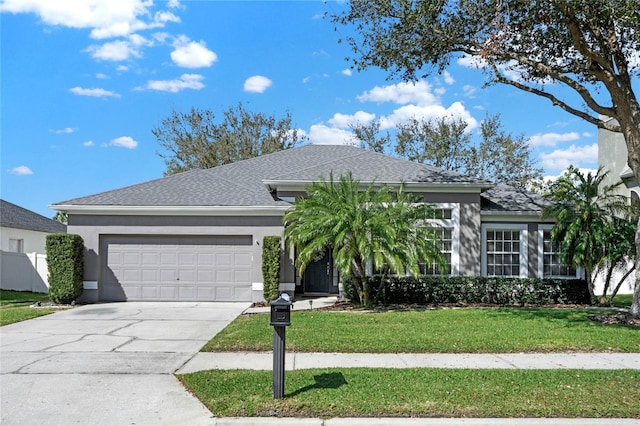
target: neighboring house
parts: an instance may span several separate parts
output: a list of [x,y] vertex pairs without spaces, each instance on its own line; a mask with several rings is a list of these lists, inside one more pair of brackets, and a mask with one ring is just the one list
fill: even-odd
[[46,256],[46,238],[48,234],[66,232],[66,226],[58,222],[6,201],[0,199],[0,288],[4,289],[48,292]]
[[[178,300],[259,301],[263,299],[261,266],[262,242],[265,235],[283,235],[283,215],[297,196],[303,196],[305,186],[321,177],[338,177],[350,171],[358,181],[398,186],[402,184],[441,211],[440,219],[430,221],[439,229],[443,251],[448,260],[448,273],[452,275],[497,275],[531,277],[547,276],[576,277],[576,272],[561,266],[548,241],[551,224],[541,221],[542,201],[540,196],[510,187],[349,146],[308,145],[205,170],[194,170],[127,187],[54,204],[52,208],[68,213],[68,232],[81,235],[86,245],[84,301],[127,300]],[[281,289],[298,294],[338,294],[340,279],[328,251],[308,267],[302,277],[295,271],[293,250],[284,252],[281,273]],[[424,265],[425,274],[433,271],[432,265]]]
[[[620,133],[616,133],[603,129],[598,129],[598,164],[610,173],[603,182],[604,185],[612,185],[618,183],[621,179],[624,184],[619,187],[617,191],[620,194],[630,198],[630,202],[635,203],[640,206],[640,189],[627,162],[628,152],[624,136]],[[624,294],[632,293],[635,285],[635,272],[629,275],[621,287],[619,293]],[[630,263],[624,267],[617,268],[613,276],[613,284],[614,286],[631,266],[633,265]],[[604,286],[604,277],[600,273],[596,278],[594,282],[596,290],[596,294],[602,294]]]

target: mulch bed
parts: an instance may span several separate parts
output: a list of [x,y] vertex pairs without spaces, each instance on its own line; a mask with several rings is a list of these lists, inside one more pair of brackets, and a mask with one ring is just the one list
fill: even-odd
[[618,313],[614,314],[599,314],[589,315],[588,318],[593,321],[609,325],[623,325],[640,328],[640,318],[635,318],[629,314],[625,313]]

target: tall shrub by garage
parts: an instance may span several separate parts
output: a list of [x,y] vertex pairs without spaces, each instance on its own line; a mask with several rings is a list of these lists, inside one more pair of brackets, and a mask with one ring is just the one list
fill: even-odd
[[265,236],[263,240],[262,265],[263,285],[263,296],[266,301],[271,301],[277,299],[279,295],[279,284],[281,249],[281,236]]
[[65,304],[70,303],[79,297],[83,291],[84,247],[83,239],[77,234],[47,234],[46,243],[46,251],[48,268],[49,290],[50,296],[53,302]]

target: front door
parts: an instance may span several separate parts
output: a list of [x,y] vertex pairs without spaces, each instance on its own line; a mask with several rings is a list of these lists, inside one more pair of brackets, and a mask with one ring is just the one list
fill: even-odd
[[332,272],[333,268],[332,266],[331,251],[327,250],[322,254],[318,255],[306,268],[303,276],[304,282],[304,293],[320,293],[325,294],[330,293],[333,287],[332,282],[333,275]]

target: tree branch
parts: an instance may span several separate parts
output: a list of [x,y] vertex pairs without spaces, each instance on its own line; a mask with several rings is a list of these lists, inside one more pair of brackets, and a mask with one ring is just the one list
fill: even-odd
[[[558,106],[571,114],[579,117],[590,123],[595,125],[600,128],[610,128],[606,125],[605,121],[595,117],[585,112],[572,107],[552,94],[536,88],[521,83],[514,80],[511,80],[502,75],[495,64],[492,64],[493,69],[495,74],[494,78],[496,82],[513,86],[521,90],[549,99],[554,106]],[[607,109],[610,114],[604,113],[604,115],[613,116],[614,111],[611,109]]]

